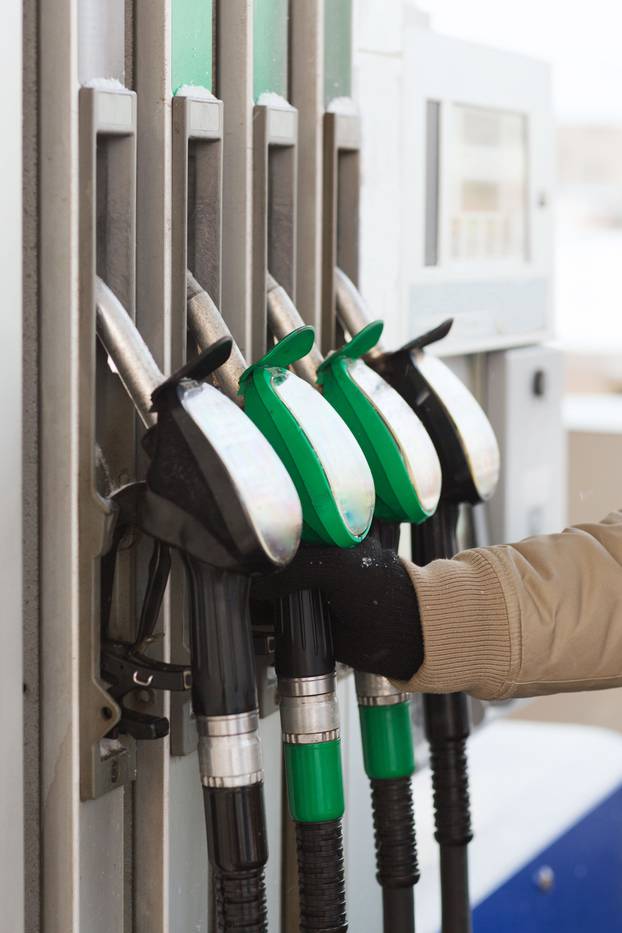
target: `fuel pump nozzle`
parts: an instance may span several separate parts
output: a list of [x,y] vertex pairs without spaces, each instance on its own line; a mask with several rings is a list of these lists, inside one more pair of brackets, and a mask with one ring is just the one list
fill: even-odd
[[134,484],[123,492],[134,512],[134,524],[164,544],[179,551],[185,564],[190,606],[192,698],[199,734],[199,762],[204,798],[209,857],[215,882],[218,933],[267,933],[264,875],[267,847],[253,647],[248,606],[249,574],[283,566],[292,558],[298,546],[302,521],[300,502],[287,472],[262,434],[240,410],[216,388],[202,381],[228,361],[232,343],[227,338],[216,341],[197,359],[167,379],[159,372],[139,334],[110,291],[102,283],[97,290],[99,333],[125,385],[146,422],[155,422],[145,438],[150,461],[146,483]]
[[[282,600],[275,609],[275,664],[277,673],[289,809],[296,826],[301,929],[310,932],[347,930],[341,820],[344,810],[334,653],[327,607],[318,591],[302,590]],[[239,383],[245,410],[270,441],[293,478],[303,505],[303,540],[350,547],[362,540],[370,529],[374,500],[373,480],[362,451],[347,426],[314,388],[290,371],[290,366],[299,370],[313,345],[313,329],[303,326],[288,327],[286,336],[243,373]],[[208,328],[211,335],[225,326],[211,303],[197,295],[193,282],[188,280],[188,297],[195,307],[188,317],[192,334],[200,346]],[[279,292],[271,280],[268,301],[273,301]],[[203,318],[198,327],[193,314],[201,311]]]
[[[499,473],[499,450],[493,430],[480,405],[454,373],[439,359],[426,352],[426,347],[445,337],[453,322],[447,321],[430,332],[414,339],[396,351],[377,353],[368,361],[403,397],[422,420],[433,441],[442,465],[443,483],[441,498],[436,514],[424,525],[411,525],[412,559],[421,566],[437,558],[450,558],[458,551],[457,526],[460,504],[484,502],[494,493]],[[467,699],[463,693],[445,695],[424,695],[425,728],[429,743],[435,807],[436,838],[440,845],[441,863],[442,933],[469,933],[471,926],[469,895],[467,847],[472,837],[466,747],[470,726]],[[366,325],[367,315],[364,301],[353,284],[342,271],[337,271],[337,313],[344,327],[353,335]]]
[[[375,521],[372,532],[379,537],[384,547],[397,551],[400,521],[422,522],[434,511],[440,492],[441,479],[439,462],[433,446],[420,421],[392,388],[362,361],[362,357],[374,351],[382,330],[382,322],[368,322],[355,338],[323,359],[317,348],[295,366],[303,377],[321,387],[323,394],[349,425],[364,452],[372,472],[376,492]],[[355,679],[359,709],[365,768],[371,783],[376,846],[377,877],[383,891],[384,929],[393,933],[412,933],[414,926],[413,886],[418,879],[413,807],[410,780],[414,770],[414,760],[409,698],[383,677],[356,671]],[[271,279],[268,288],[268,321],[272,333],[281,337],[302,322],[291,298]]]

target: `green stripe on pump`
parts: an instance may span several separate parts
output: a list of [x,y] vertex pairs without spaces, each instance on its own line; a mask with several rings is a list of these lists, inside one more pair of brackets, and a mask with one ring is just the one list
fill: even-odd
[[182,85],[191,85],[200,86],[212,90],[213,81],[212,70],[213,16],[213,0],[172,0],[171,49],[171,85],[174,95]]
[[263,92],[274,92],[287,99],[288,94],[288,30],[289,4],[288,0],[254,0],[253,43],[254,60],[253,69],[254,100],[257,100]]
[[407,777],[414,773],[415,768],[410,707],[408,701],[386,706],[359,706],[359,712],[365,769],[369,779],[387,779]]
[[283,744],[287,784],[288,803],[292,819],[298,822],[324,822],[339,819],[343,816],[345,808],[341,759],[340,739],[325,742],[309,744],[291,744],[287,743]]
[[352,50],[352,0],[331,0],[325,4],[325,22],[324,26],[325,46],[325,69],[324,84],[325,104],[328,105],[335,97],[351,97]]

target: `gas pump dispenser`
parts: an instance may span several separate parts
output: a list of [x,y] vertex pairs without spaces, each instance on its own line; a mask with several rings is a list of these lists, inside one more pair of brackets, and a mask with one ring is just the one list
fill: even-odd
[[[435,449],[424,427],[412,410],[384,379],[367,366],[361,358],[375,346],[382,331],[382,321],[370,322],[353,340],[323,359],[317,349],[294,367],[310,382],[316,377],[325,397],[348,424],[364,452],[372,472],[376,493],[375,522],[373,530],[385,547],[398,548],[400,522],[421,523],[434,513],[441,491],[441,469]],[[415,771],[408,697],[383,677],[357,671],[356,681],[365,767],[371,783],[376,846],[377,878],[383,889],[384,930],[400,933],[414,930],[413,886],[418,879],[414,822],[410,778]],[[301,323],[300,315],[284,289],[271,278],[268,293],[268,322],[274,336],[281,337]]]
[[[412,525],[412,554],[414,562],[423,565],[435,559],[452,557],[458,550],[456,531],[460,504],[485,502],[494,493],[499,475],[499,450],[493,430],[482,408],[463,384],[441,360],[425,352],[425,348],[448,335],[452,322],[448,321],[428,333],[411,341],[394,353],[382,353],[377,346],[368,361],[403,397],[424,423],[437,450],[443,469],[443,484],[441,498],[436,514],[423,526]],[[472,928],[469,898],[467,846],[472,837],[469,798],[466,743],[470,728],[467,698],[463,693],[445,695],[424,695],[426,735],[429,743],[435,806],[436,835],[441,854],[442,933],[464,933]],[[367,327],[368,314],[358,290],[343,272],[337,270],[337,312],[342,325],[350,334],[364,333]]]
[[[150,460],[146,482],[129,484],[114,496],[120,525],[139,530],[154,538],[164,551],[175,548],[182,556],[189,591],[193,706],[199,733],[199,764],[204,797],[209,860],[213,871],[217,931],[267,931],[264,873],[268,853],[263,796],[263,776],[259,739],[254,655],[248,604],[250,573],[281,567],[293,557],[301,536],[301,505],[289,475],[259,430],[226,396],[203,380],[226,361],[231,351],[231,340],[218,340],[195,361],[165,380],[124,308],[101,279],[97,283],[98,333],[139,413],[149,428],[143,443]],[[167,578],[167,560],[153,561],[146,598],[158,606]]]

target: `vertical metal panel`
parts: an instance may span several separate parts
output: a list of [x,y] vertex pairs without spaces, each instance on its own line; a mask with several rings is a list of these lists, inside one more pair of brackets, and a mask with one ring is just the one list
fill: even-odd
[[23,356],[22,362],[23,412],[23,628],[24,650],[24,887],[28,893],[24,905],[24,926],[27,933],[40,933],[41,885],[40,764],[39,583],[39,403],[38,380],[39,354],[38,313],[39,291],[39,165],[38,10],[36,0],[26,0],[23,4],[23,160],[22,194],[23,202]]
[[170,764],[170,795],[169,810],[170,828],[169,923],[170,933],[208,933],[208,875],[203,794],[199,776],[198,758],[196,754],[172,758]]
[[0,530],[0,584],[3,596],[3,645],[0,660],[0,725],[3,737],[3,747],[0,765],[0,786],[2,790],[0,826],[5,854],[0,880],[4,923],[9,930],[19,933],[24,929],[23,816],[22,625],[22,395],[21,391],[22,299],[22,270],[21,247],[22,219],[22,55],[22,6],[20,2],[11,4],[4,12],[0,48],[0,73],[3,89],[3,127],[5,135],[0,190],[5,227],[12,234],[4,238],[0,259],[0,275],[3,286],[4,313],[0,317],[0,350],[3,387],[0,410],[3,427],[3,452],[0,461],[0,480],[4,491],[3,518]]
[[295,109],[284,103],[282,108],[256,104],[254,114],[253,169],[253,285],[252,358],[257,359],[265,353],[267,348],[267,317],[266,302],[268,270],[295,301],[296,221],[297,165],[296,161],[297,115]]
[[107,933],[111,930],[131,930],[123,921],[132,905],[125,902],[126,896],[124,881],[124,829],[123,794],[132,792],[128,787],[82,803],[80,809],[80,858],[81,874],[80,897],[80,925],[75,932],[87,930],[91,933]]
[[[169,0],[134,0],[134,77],[138,100],[137,237],[136,262],[136,322],[157,363],[165,374],[170,371],[171,317],[171,34]],[[134,792],[134,933],[166,933],[169,929],[169,742],[168,738],[155,742],[137,744],[137,776]],[[160,645],[160,656],[166,661],[170,652],[170,609],[166,601]],[[168,716],[169,696],[165,693],[157,700],[157,712]]]
[[289,0],[254,0],[253,22],[254,44],[253,75],[254,73],[253,87],[255,102],[264,91],[276,93],[285,98],[288,98],[288,34]]
[[253,0],[219,0],[217,10],[218,22],[217,37],[217,96],[223,100],[225,113],[223,158],[226,169],[223,180],[223,237],[222,308],[223,314],[242,353],[249,360],[251,345],[251,275],[252,259],[251,236],[252,223],[253,67]]
[[321,253],[322,231],[322,135],[324,107],[324,20],[325,0],[312,3],[292,3],[290,33],[290,98],[299,115],[298,144],[298,219],[296,296],[297,306],[305,322],[315,326],[318,342],[321,338]]
[[266,867],[266,882],[268,917],[268,929],[276,933],[281,930],[286,933],[286,929],[281,923],[282,867],[281,863],[282,795],[283,775],[282,770],[281,729],[279,713],[276,711],[260,720],[260,731],[265,778],[265,793],[266,821],[268,832],[269,861]]
[[213,5],[212,0],[171,0],[172,34],[171,83],[173,93],[177,92],[182,85],[197,85],[211,90],[213,83],[212,79]]
[[168,373],[170,366],[170,286],[171,240],[170,236],[171,214],[171,102],[170,69],[171,56],[170,11],[168,0],[135,0],[135,87],[138,97],[138,155],[137,184],[136,317],[138,326],[161,369]]
[[173,302],[172,363],[174,368],[184,363],[187,343],[186,293],[188,269],[219,307],[221,296],[222,182],[223,167],[222,160],[223,106],[216,98],[208,100],[181,95],[173,100],[173,155],[172,160],[173,182],[172,247],[172,298]]
[[[99,558],[105,549],[112,509],[104,497],[134,474],[134,412],[118,379],[111,372],[104,354],[95,337],[95,277],[100,274],[133,317],[134,311],[135,171],[136,165],[135,96],[124,89],[102,91],[84,87],[79,94],[80,130],[80,215],[79,222],[80,298],[79,331],[80,394],[77,415],[79,423],[79,497],[78,501],[80,616],[80,790],[82,799],[93,798],[129,780],[129,752],[121,748],[102,758],[100,741],[120,718],[120,709],[105,690],[100,671],[100,643],[101,639]],[[118,637],[130,637],[133,618],[130,592],[132,564],[124,562],[123,577],[130,586],[118,586],[113,625],[119,625]],[[101,482],[95,444],[99,445],[105,458],[108,481]]]
[[77,0],[59,0],[40,6],[41,172],[41,245],[40,340],[46,351],[41,356],[40,382],[41,416],[41,706],[42,740],[41,744],[43,849],[43,926],[47,933],[75,933],[79,930],[78,773],[78,710],[77,687],[78,628],[77,568],[78,550],[76,515],[77,489],[77,426],[75,418],[78,383],[77,325],[78,310],[78,282],[77,71]]
[[327,112],[324,121],[324,183],[323,218],[324,230],[322,258],[322,339],[321,348],[324,355],[334,348],[336,340],[335,267],[340,267],[354,283],[358,285],[359,269],[359,213],[360,191],[360,122],[358,117],[349,113]]

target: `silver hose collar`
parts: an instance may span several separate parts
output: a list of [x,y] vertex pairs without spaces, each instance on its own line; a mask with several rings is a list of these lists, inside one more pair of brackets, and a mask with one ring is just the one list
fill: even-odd
[[388,679],[379,675],[355,671],[355,683],[358,706],[384,706],[395,705],[409,700],[409,695],[392,685]]
[[229,716],[207,717],[197,717],[197,724],[199,735],[199,764],[202,784],[208,787],[238,787],[262,782],[263,776],[259,730],[259,718],[256,710]]
[[310,744],[335,740],[340,737],[339,712],[335,688],[335,677],[333,672],[327,675],[305,678],[279,679],[279,686],[282,741],[288,744]]

